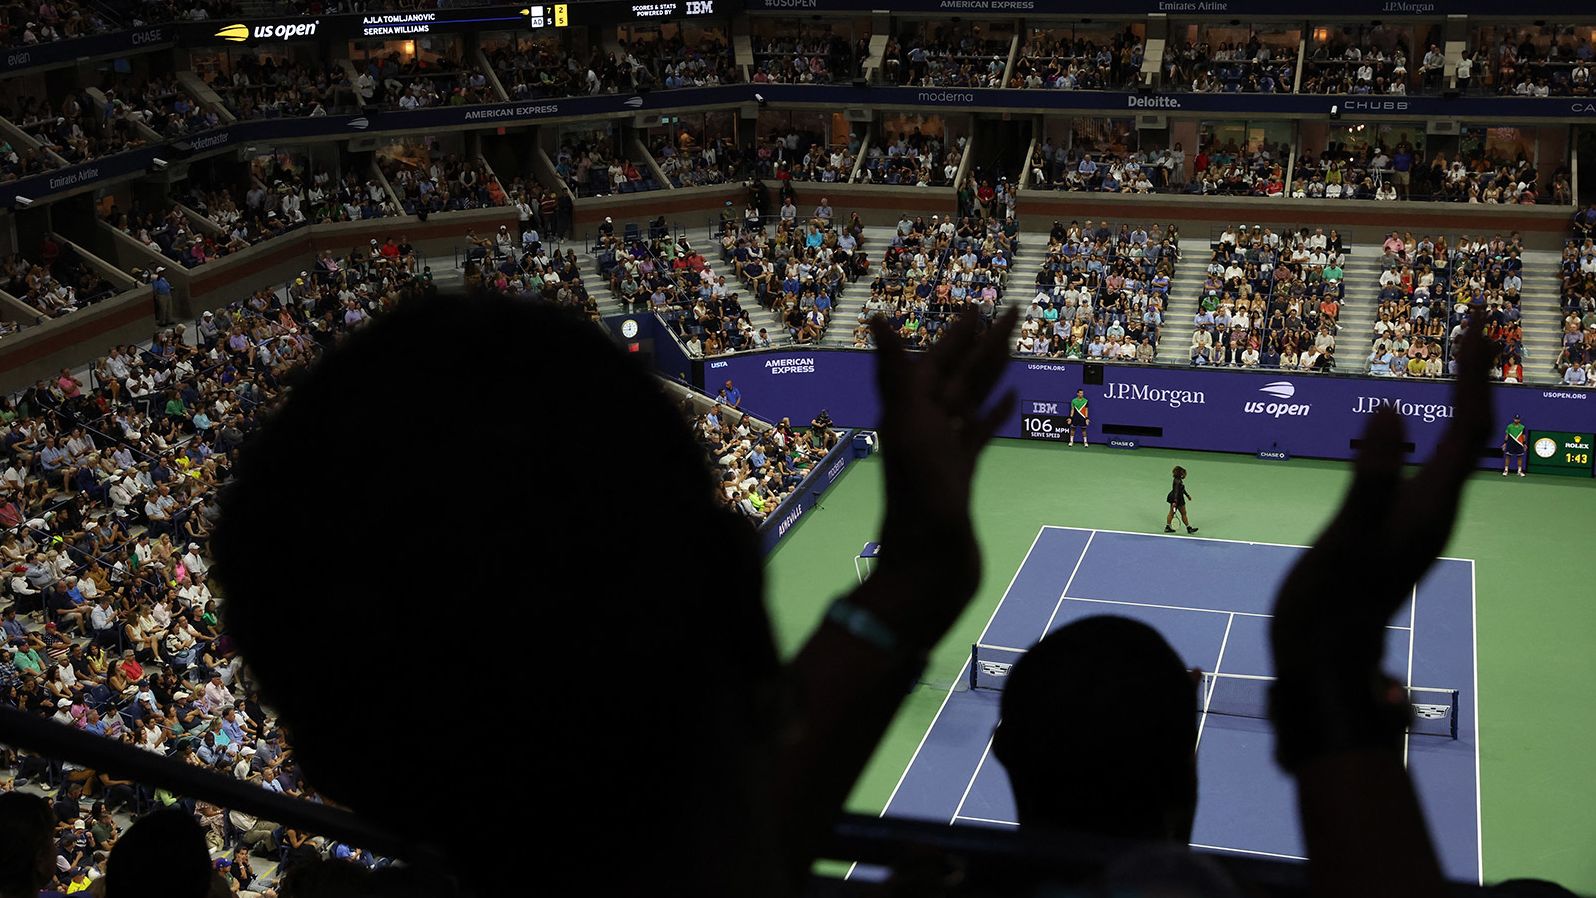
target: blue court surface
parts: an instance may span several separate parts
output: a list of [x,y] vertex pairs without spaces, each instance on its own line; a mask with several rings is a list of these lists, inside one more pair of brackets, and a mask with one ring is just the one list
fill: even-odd
[[[1296,546],[1047,526],[1039,532],[980,638],[981,644],[1026,648],[1057,627],[1086,616],[1112,614],[1143,621],[1161,632],[1189,666],[1223,674],[1270,675],[1267,631],[1275,590],[1303,548]],[[1408,761],[1446,874],[1457,881],[1481,881],[1473,561],[1447,558],[1437,563],[1388,627],[1386,670],[1406,685],[1457,690],[1457,736],[1408,735]],[[1293,860],[1305,857],[1292,784],[1273,762],[1273,736],[1266,720],[1205,714],[1198,736],[1199,800],[1192,846],[1204,851]],[[970,689],[968,661],[889,799],[883,815],[979,826],[1015,826],[1015,810],[1006,773],[990,753],[991,735],[999,716],[1000,690]]]

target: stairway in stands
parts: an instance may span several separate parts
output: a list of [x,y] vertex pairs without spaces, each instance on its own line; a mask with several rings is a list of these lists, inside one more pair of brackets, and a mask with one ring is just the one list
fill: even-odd
[[1560,383],[1561,379],[1552,366],[1561,350],[1561,332],[1562,328],[1560,263],[1562,254],[1552,251],[1526,251],[1523,256],[1521,299],[1520,307],[1524,334],[1524,356],[1522,360],[1526,383]]
[[834,305],[831,322],[821,340],[816,345],[829,348],[852,348],[854,344],[854,332],[864,305],[870,294],[870,283],[874,278],[884,251],[889,244],[895,232],[894,227],[865,227],[862,248],[872,263],[872,273],[868,276],[845,284]]
[[1205,269],[1213,253],[1209,238],[1205,237],[1182,237],[1180,241],[1180,259],[1177,263],[1164,313],[1164,323],[1160,332],[1156,363],[1169,365],[1189,365],[1194,326],[1193,321],[1198,309],[1198,301],[1205,275]]
[[1349,245],[1343,266],[1345,290],[1336,338],[1336,373],[1368,373],[1368,357],[1373,349],[1376,311],[1378,305],[1381,249],[1377,244]]
[[[1524,366],[1527,382],[1552,384],[1560,381],[1552,366],[1561,347],[1559,252],[1527,251],[1524,256],[1522,303],[1525,349]],[[1337,337],[1337,372],[1357,374],[1367,371],[1367,357],[1373,344],[1373,327],[1378,287],[1380,249],[1375,245],[1352,245],[1344,266],[1347,287]],[[1177,366],[1188,362],[1191,325],[1210,250],[1207,238],[1182,238],[1182,258],[1173,280],[1156,362]],[[1029,302],[1037,270],[1045,257],[1046,233],[1022,233],[1020,248],[1011,262],[1011,277],[1004,298],[1010,302]],[[847,284],[839,297],[831,327],[817,345],[830,348],[852,348],[854,327],[869,293],[869,278]],[[626,309],[596,275],[596,261],[584,246],[575,246],[580,269],[588,275],[589,286],[604,316],[622,314]],[[766,328],[776,346],[791,346],[784,326],[771,311],[746,302],[754,328]],[[892,227],[865,228],[865,250],[876,263],[893,235]],[[716,263],[717,271],[724,270],[731,281],[730,266]]]

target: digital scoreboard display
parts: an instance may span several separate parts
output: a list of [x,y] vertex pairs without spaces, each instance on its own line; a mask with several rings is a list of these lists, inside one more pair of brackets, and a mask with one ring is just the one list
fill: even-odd
[[1021,434],[1024,439],[1059,441],[1067,439],[1069,432],[1068,404],[1051,401],[1028,400],[1021,403]]
[[532,29],[539,29],[552,26],[561,28],[569,26],[568,4],[554,4],[552,5],[534,5],[527,8],[528,26]]
[[1593,466],[1593,434],[1587,431],[1583,433],[1543,430],[1531,430],[1528,435],[1528,470],[1532,473],[1555,474],[1569,476],[1592,477],[1596,470]]
[[257,45],[292,41],[358,39],[409,39],[423,36],[483,32],[556,29],[711,16],[741,7],[731,0],[595,0],[588,2],[494,6],[262,19],[245,21],[189,23],[183,26],[182,39],[192,44],[241,43]]

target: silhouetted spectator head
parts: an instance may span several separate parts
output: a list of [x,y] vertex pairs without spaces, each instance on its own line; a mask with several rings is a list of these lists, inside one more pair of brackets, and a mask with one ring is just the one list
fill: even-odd
[[362,896],[371,894],[371,872],[367,867],[345,860],[318,858],[292,864],[283,873],[278,891],[279,898],[338,898],[342,896]]
[[[601,849],[618,860],[604,874],[614,891],[654,890],[662,870],[675,870],[701,894],[758,893],[775,869],[768,767],[775,747],[779,664],[763,602],[759,552],[753,528],[715,503],[706,460],[658,384],[594,325],[556,308],[492,296],[407,300],[333,349],[295,385],[285,403],[240,455],[214,540],[214,576],[225,586],[227,627],[290,735],[305,776],[320,792],[382,826],[443,851],[459,874],[480,887],[501,889],[503,869],[481,862],[484,842],[504,839],[511,824],[492,808],[558,809],[559,823],[537,836],[540,855],[570,857]],[[682,554],[696,546],[714,551],[713,584],[677,576]],[[599,411],[625,427],[598,440],[580,436]],[[426,720],[386,745],[382,729],[419,714]],[[392,681],[395,658],[417,652],[404,684]],[[489,685],[507,699],[489,714],[480,691]],[[473,548],[462,556],[450,547],[466,538]],[[592,885],[578,864],[568,875]],[[488,790],[460,787],[459,775]]]
[[1130,838],[1188,841],[1196,808],[1196,681],[1167,642],[1149,626],[1126,618],[1099,616],[1076,621],[1049,634],[1016,662],[1004,687],[1001,722],[991,749],[1009,774],[1022,827],[1060,829]]
[[106,865],[106,898],[205,898],[211,888],[212,869],[204,834],[192,817],[177,808],[156,812],[140,819],[116,841]]
[[1497,883],[1486,889],[1487,894],[1495,898],[1575,898],[1576,893],[1558,884],[1549,881],[1534,879],[1513,879]]
[[0,898],[34,898],[51,879],[56,869],[53,840],[55,817],[50,804],[42,798],[28,793],[9,792],[0,794]]

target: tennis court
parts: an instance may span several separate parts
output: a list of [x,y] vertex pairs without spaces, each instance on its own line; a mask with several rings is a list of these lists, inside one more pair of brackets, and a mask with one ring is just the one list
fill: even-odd
[[[1000,686],[982,688],[983,680],[1001,680],[1004,664],[1047,632],[1079,618],[1108,613],[1143,621],[1161,632],[1189,666],[1244,681],[1271,674],[1267,632],[1274,591],[1303,547],[1179,536],[1045,526],[1038,533],[979,638],[981,647],[949,692],[885,806],[884,815],[980,826],[1014,826],[1015,812],[1007,776],[990,752],[991,734],[999,716]],[[1446,557],[1434,566],[1387,628],[1386,668],[1399,683],[1457,693],[1445,726],[1416,727],[1407,740],[1408,761],[1447,875],[1461,881],[1481,881],[1474,562]],[[1273,763],[1272,735],[1258,696],[1256,711],[1220,709],[1221,690],[1204,687],[1204,700],[1215,704],[1200,720],[1198,750],[1200,794],[1192,844],[1200,850],[1287,859],[1304,857],[1291,783]],[[1413,700],[1424,708],[1438,707],[1416,687]]]

